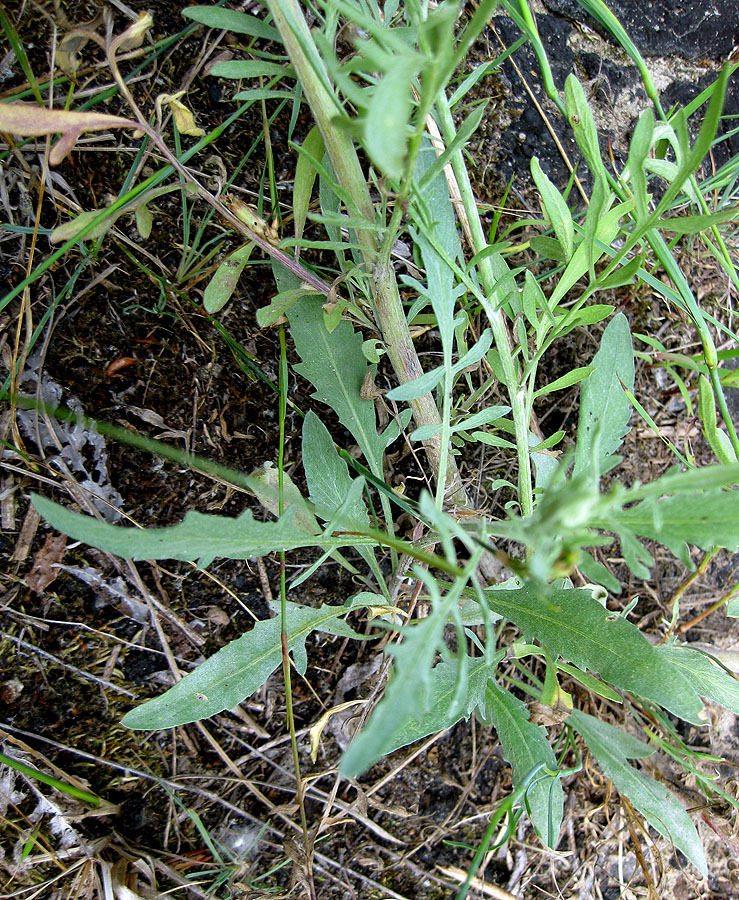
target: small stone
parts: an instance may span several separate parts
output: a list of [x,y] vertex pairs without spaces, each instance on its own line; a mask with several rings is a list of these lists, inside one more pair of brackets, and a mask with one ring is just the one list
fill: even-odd
[[215,626],[224,626],[229,624],[230,618],[228,614],[222,609],[216,606],[210,606],[206,613],[206,619]]
[[13,703],[20,695],[24,689],[24,685],[16,678],[14,678],[4,682],[0,688],[0,698],[7,704]]

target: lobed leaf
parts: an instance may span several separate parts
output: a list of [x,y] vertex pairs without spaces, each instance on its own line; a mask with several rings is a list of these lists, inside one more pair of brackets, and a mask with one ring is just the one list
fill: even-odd
[[712,661],[709,655],[696,649],[675,644],[658,648],[661,653],[669,658],[672,663],[681,669],[700,695],[717,703],[739,716],[739,680]]
[[612,614],[593,598],[590,591],[547,586],[536,587],[532,585],[515,590],[486,589],[485,596],[492,610],[513,622],[527,635],[536,638],[554,654],[582,669],[588,669],[616,688],[627,690],[658,703],[687,721],[698,723],[702,705],[696,690],[680,669],[648,642],[638,629],[626,619]]
[[[361,740],[357,737],[342,758],[341,773],[347,777],[357,777],[378,759],[427,736],[450,728],[463,718],[468,718],[472,711],[483,702],[486,684],[493,667],[482,658],[472,662],[468,670],[465,688],[466,694],[461,703],[457,702],[458,688],[458,665],[449,659],[442,660],[431,671],[428,681],[428,709],[424,715],[406,708],[404,716],[386,716],[387,708],[383,709],[384,699],[378,705],[377,722],[372,731],[368,731],[369,725],[363,731]],[[503,657],[501,652],[495,659],[495,666]]]
[[[138,730],[158,730],[201,720],[233,708],[257,690],[279,666],[282,660],[281,619],[277,617],[256,622],[252,629],[224,647],[162,695],[128,712],[121,722],[127,727]],[[362,599],[356,606],[351,598],[344,606],[324,605],[316,609],[287,602],[286,618],[287,644],[294,657],[297,670],[302,674],[306,668],[305,640],[315,630],[348,637],[361,637],[342,620],[348,612],[366,605]]]
[[739,547],[739,492],[714,489],[669,497],[659,500],[650,497],[627,509],[615,509],[610,511],[608,516],[594,523],[597,527],[613,531],[621,535],[625,532],[656,540],[668,547],[675,555],[690,564],[686,549],[688,543],[706,550],[719,546],[735,552]]
[[382,457],[386,445],[382,436],[377,433],[374,401],[361,398],[361,388],[369,368],[362,353],[363,336],[347,321],[342,321],[330,334],[325,328],[322,312],[322,303],[314,297],[301,297],[289,311],[290,331],[301,361],[294,369],[309,381],[315,389],[312,397],[332,407],[340,421],[351,433],[367,459],[369,467],[376,475],[382,473]]
[[116,526],[71,511],[47,499],[34,494],[31,498],[37,511],[57,530],[90,545],[122,557],[136,560],[169,559],[196,561],[200,567],[207,567],[215,558],[248,559],[259,557],[275,551],[287,551],[303,547],[318,546],[326,550],[338,549],[349,544],[375,545],[373,539],[356,535],[350,536],[311,535],[294,524],[295,508],[286,510],[277,522],[258,522],[248,510],[235,519],[189,511],[180,524],[165,528],[140,529]]
[[592,470],[595,463],[599,475],[610,469],[612,456],[620,446],[624,437],[628,433],[631,414],[631,404],[624,392],[623,385],[632,390],[634,385],[634,361],[631,337],[628,321],[623,314],[618,314],[608,324],[601,339],[601,345],[591,364],[595,370],[581,387],[580,408],[573,476]]
[[[397,736],[418,727],[412,722],[423,723],[429,714],[435,722],[433,687],[434,683],[435,659],[437,652],[446,650],[443,640],[443,631],[459,603],[466,579],[459,576],[443,598],[436,583],[425,571],[416,568],[416,573],[424,582],[432,599],[431,612],[424,620],[404,628],[402,642],[389,648],[394,658],[394,674],[381,701],[374,710],[366,726],[354,739],[342,759],[341,770],[346,777],[354,777],[365,771],[391,748],[396,746]],[[455,691],[448,701],[446,715],[456,721],[466,709],[466,715],[482,698],[470,693],[469,672],[470,658],[463,654],[453,661]],[[478,690],[484,688],[484,680]]]

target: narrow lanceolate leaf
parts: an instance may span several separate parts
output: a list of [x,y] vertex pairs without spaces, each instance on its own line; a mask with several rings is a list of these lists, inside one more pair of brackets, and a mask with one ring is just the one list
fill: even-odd
[[533,393],[534,399],[547,394],[568,388],[587,379],[591,375],[594,370],[594,366],[590,366],[578,367],[571,370],[565,375],[548,384]]
[[210,28],[220,29],[273,41],[280,42],[280,37],[277,29],[258,18],[244,13],[221,8],[214,6],[194,6],[182,10],[182,15]]
[[486,589],[485,596],[493,611],[515,623],[524,633],[537,639],[553,653],[583,669],[588,669],[616,688],[627,690],[658,703],[687,721],[698,723],[702,705],[696,690],[680,669],[653,647],[635,626],[622,617],[614,617],[586,590],[531,586],[515,590]]
[[391,69],[386,72],[372,92],[368,110],[362,121],[362,133],[364,146],[372,161],[383,174],[396,179],[402,175],[410,134],[409,121],[412,110],[411,84],[420,64],[420,58],[413,52],[404,55],[398,54]]
[[564,198],[541,168],[538,158],[534,156],[531,161],[531,172],[537,188],[540,194],[544,208],[564,253],[565,261],[569,261],[574,251],[574,227],[571,214]]
[[707,870],[706,858],[696,828],[684,808],[667,788],[635,769],[626,760],[630,758],[642,758],[651,754],[652,748],[615,727],[607,724],[575,709],[568,721],[583,738],[602,771],[654,828],[674,844],[705,877]]
[[[122,720],[127,727],[139,730],[158,730],[201,720],[233,708],[263,685],[281,662],[281,619],[277,616],[256,623],[252,630],[228,644],[162,695],[130,711]],[[360,637],[340,618],[356,607],[350,599],[345,606],[324,605],[318,608],[303,608],[289,602],[287,606],[286,625],[289,649],[293,654],[298,671],[304,673],[307,665],[305,641],[312,631],[320,631],[347,637]]]
[[[501,743],[504,757],[512,766],[514,786],[522,782],[531,770],[543,762],[547,769],[554,772],[557,768],[557,763],[544,729],[529,722],[529,714],[525,705],[491,679],[486,688],[483,721],[494,726]],[[525,797],[531,819],[538,834],[549,846],[554,847],[558,836],[563,813],[563,792],[560,780],[546,777],[532,784]]]
[[660,647],[659,651],[664,655],[685,674],[700,695],[717,703],[739,716],[739,681],[715,663],[704,653],[684,646],[674,645]]
[[606,327],[601,340],[601,345],[592,362],[594,371],[581,387],[581,397],[574,470],[573,475],[591,471],[597,457],[600,474],[612,466],[609,460],[620,446],[624,437],[628,433],[631,414],[631,405],[622,385],[633,391],[634,381],[634,361],[631,337],[628,321],[623,314],[617,314]]
[[707,377],[702,373],[699,378],[699,414],[707,442],[720,462],[727,464],[735,463],[737,461],[735,452],[726,434],[718,428],[714,394],[713,389]]
[[216,63],[209,71],[210,76],[231,79],[247,79],[278,76],[288,78],[295,78],[295,73],[291,67],[283,63],[275,63],[262,60],[230,60]]
[[443,366],[439,366],[426,372],[417,378],[396,387],[387,392],[386,396],[390,399],[398,401],[406,401],[423,396],[430,391],[434,389],[444,376],[445,372]]
[[249,259],[254,246],[252,243],[248,243],[231,254],[221,262],[204,291],[203,304],[207,312],[212,314],[221,310],[230,299],[238,283],[240,277]]
[[277,522],[257,522],[249,510],[234,519],[189,511],[180,524],[166,528],[139,529],[115,526],[71,511],[47,499],[33,494],[33,502],[40,515],[59,531],[90,545],[122,557],[136,560],[155,559],[174,559],[198,562],[199,566],[206,567],[216,558],[247,559],[259,557],[275,551],[289,551],[300,547],[317,546],[325,550],[338,549],[350,543],[374,545],[373,539],[357,536],[312,535],[294,524],[295,510],[289,508]]
[[324,150],[323,138],[318,126],[314,126],[308,134],[301,147],[296,166],[293,191],[294,227],[295,238],[299,240],[303,237],[303,233],[312,193],[318,172],[312,160],[322,161]]
[[[550,309],[555,309],[567,293],[588,270],[591,262],[588,255],[588,248],[584,239],[577,247],[565,270],[560,277],[554,290],[549,299]],[[632,204],[630,200],[604,212],[592,223],[592,230],[591,237],[593,241],[597,240],[606,246],[610,245],[619,231],[619,221],[630,211]],[[596,245],[592,262],[597,262],[603,252]]]
[[323,322],[322,303],[314,297],[303,297],[289,309],[290,331],[302,362],[294,368],[316,388],[313,397],[330,406],[337,414],[341,422],[351,433],[364,454],[373,473],[380,474],[385,443],[377,431],[374,402],[361,397],[361,388],[369,367],[362,353],[362,335],[354,330],[349,322],[343,320],[334,331],[329,334]]
[[49,160],[51,165],[58,165],[73,148],[81,134],[87,131],[99,131],[114,128],[139,128],[138,124],[131,120],[115,116],[92,112],[79,112],[56,109],[49,109],[28,103],[0,103],[0,132],[29,137],[35,137],[61,133],[62,137],[52,148]]

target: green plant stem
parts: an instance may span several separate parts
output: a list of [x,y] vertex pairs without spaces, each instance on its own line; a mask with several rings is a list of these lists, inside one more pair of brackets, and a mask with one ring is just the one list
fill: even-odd
[[502,801],[491,818],[479,847],[472,861],[465,881],[457,894],[456,900],[465,900],[469,892],[472,882],[494,836],[500,822],[507,813],[512,812],[514,805],[525,795],[536,776],[544,769],[544,763],[540,763],[530,771],[517,787],[515,791]]
[[[288,646],[287,615],[287,598],[285,552],[281,550],[280,557],[281,645],[282,653],[282,668],[285,686],[286,714],[291,743],[296,782],[296,794],[301,822],[306,860],[306,871],[311,893],[311,900],[315,900],[315,890],[312,871],[312,849],[306,818],[304,788],[301,773],[292,697],[290,660]],[[278,460],[278,511],[280,518],[284,511],[284,462],[285,426],[287,407],[287,383],[288,377],[287,358],[284,326],[280,326],[279,332],[280,354],[279,377],[279,437]]]
[[97,796],[91,793],[75,787],[43,773],[38,770],[0,752],[0,762],[16,770],[25,776],[55,788],[61,792],[84,802],[94,807],[100,807],[103,801]]
[[[272,15],[321,133],[336,178],[349,195],[355,207],[354,211],[370,223],[375,223],[376,214],[362,168],[350,135],[335,125],[334,118],[342,110],[327,86],[330,82],[299,4],[296,0],[267,0],[266,5]],[[423,372],[408,326],[393,268],[385,254],[380,254],[375,236],[370,229],[356,229],[356,236],[372,286],[375,321],[384,341],[389,358],[400,383],[404,384],[421,376]],[[448,499],[465,506],[466,497],[455,459],[449,455],[444,475],[440,475],[441,453],[441,438],[438,434],[424,443],[434,477],[446,479]],[[410,401],[416,426],[436,425],[442,422],[432,393]]]
[[[733,448],[739,457],[739,439],[727,406],[717,369],[716,347],[702,311],[662,235],[657,228],[661,211],[659,207],[630,233],[600,278],[604,278],[614,271],[631,250],[644,237],[675,285],[684,309],[693,321],[701,340],[713,390]],[[647,93],[662,121],[668,122],[647,65],[621,24],[602,0],[581,0],[582,5],[609,30],[636,64]],[[553,80],[549,63],[527,0],[520,0],[521,15],[542,71],[543,82],[548,95],[564,113],[563,104]],[[609,184],[621,199],[625,200],[625,191],[609,173]],[[731,259],[723,241],[714,227],[713,234],[719,241],[722,258]],[[700,197],[695,173],[691,172],[688,179]],[[737,278],[733,266],[729,266],[732,282],[736,284]],[[721,79],[727,79],[732,68],[722,72]],[[668,191],[677,194],[679,187],[673,184]],[[513,14],[510,4],[505,0],[504,5]],[[665,205],[665,197],[659,203]]]
[[[518,456],[518,493],[522,516],[529,516],[533,511],[533,490],[528,436],[531,411],[527,396],[526,384],[522,384],[519,368],[513,356],[513,350],[510,336],[503,312],[495,298],[496,290],[496,280],[490,257],[482,257],[478,265],[483,292],[482,304],[491,326],[496,348],[499,354],[506,387],[511,402]],[[451,161],[469,223],[473,244],[473,254],[479,254],[488,246],[462,151],[458,150],[452,157]],[[446,95],[443,91],[436,102],[441,133],[446,145],[450,146],[455,137],[456,131]],[[533,380],[534,372],[528,377]]]

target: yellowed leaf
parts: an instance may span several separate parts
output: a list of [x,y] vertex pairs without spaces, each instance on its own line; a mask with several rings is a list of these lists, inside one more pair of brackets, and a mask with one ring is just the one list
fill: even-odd
[[146,32],[153,24],[153,16],[147,11],[145,12],[140,12],[137,21],[130,26],[118,37],[118,49],[125,51],[136,49],[142,45]]
[[186,92],[182,91],[172,95],[160,94],[156,101],[158,107],[164,104],[169,106],[173,114],[176,126],[180,133],[198,137],[204,134],[204,130],[195,125],[193,113],[182,103],[180,99]]
[[0,132],[27,137],[35,137],[61,133],[62,137],[51,150],[50,159],[51,166],[60,163],[73,148],[82,133],[88,131],[99,131],[114,128],[139,128],[137,123],[121,117],[91,112],[80,112],[51,109],[28,103],[18,102],[16,103],[0,103]]
[[395,606],[388,605],[384,606],[376,606],[368,607],[368,620],[370,620],[388,614],[401,617],[406,613],[400,608]]
[[354,706],[366,704],[368,701],[363,698],[358,700],[348,701],[331,708],[324,713],[310,729],[309,732],[312,761],[315,763],[317,758],[319,744],[322,733],[332,715]]

